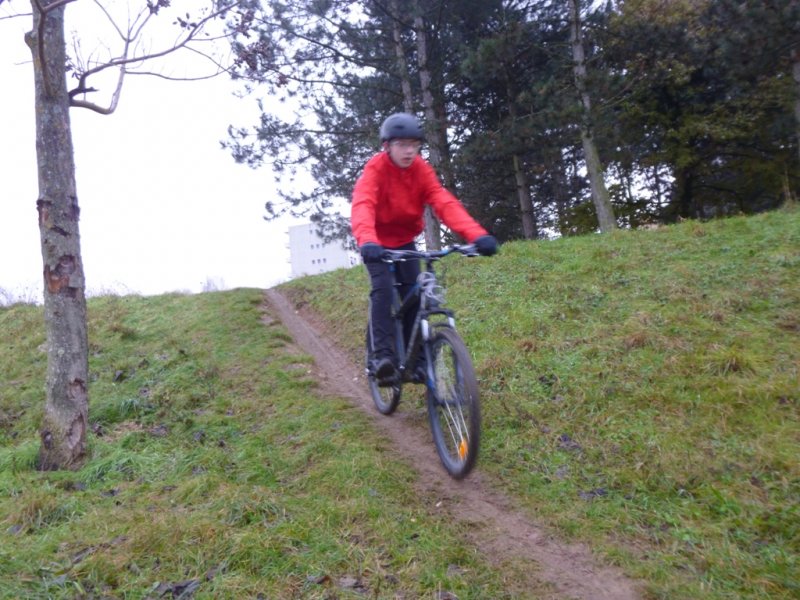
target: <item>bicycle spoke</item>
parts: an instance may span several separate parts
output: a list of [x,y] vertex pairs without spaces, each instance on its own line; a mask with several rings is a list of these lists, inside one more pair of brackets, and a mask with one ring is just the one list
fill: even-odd
[[[460,401],[456,400],[455,407],[455,411],[448,406],[448,412],[450,416],[448,420],[448,424],[451,428],[455,427],[456,431],[453,432],[453,438],[459,456],[463,461],[466,457],[469,440],[469,432]],[[456,397],[463,397],[463,390],[460,390]]]
[[437,334],[431,344],[431,352],[433,359],[434,382],[433,389],[429,389],[429,415],[435,444],[445,467],[452,476],[458,478],[465,476],[473,466],[477,454],[479,431],[479,410],[477,400],[477,384],[468,354],[460,338],[452,329],[446,328]]

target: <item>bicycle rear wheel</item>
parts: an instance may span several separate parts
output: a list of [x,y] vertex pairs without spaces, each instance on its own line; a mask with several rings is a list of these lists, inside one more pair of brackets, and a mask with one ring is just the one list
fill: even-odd
[[377,380],[370,367],[370,348],[369,329],[367,329],[366,339],[365,366],[369,388],[374,403],[379,412],[385,415],[390,415],[395,411],[401,398],[402,387],[400,380],[390,385],[379,385]]
[[429,419],[435,445],[444,467],[453,478],[460,479],[466,476],[474,466],[478,453],[480,433],[480,407],[477,381],[468,351],[460,336],[451,328],[442,328],[437,331],[429,342],[430,356],[433,379],[428,385],[427,396]]

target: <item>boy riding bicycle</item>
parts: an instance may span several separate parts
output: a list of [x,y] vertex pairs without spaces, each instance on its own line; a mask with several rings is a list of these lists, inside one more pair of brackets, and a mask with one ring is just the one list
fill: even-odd
[[[488,257],[497,251],[497,240],[471,217],[456,197],[443,187],[430,164],[418,155],[425,137],[417,118],[404,112],[390,115],[381,125],[380,136],[383,150],[369,160],[354,187],[351,210],[351,228],[371,280],[370,307],[371,370],[380,381],[392,381],[397,375],[397,362],[391,313],[393,278],[389,266],[381,260],[385,249],[416,250],[414,240],[423,230],[425,205],[431,206],[439,219],[449,228],[476,246],[477,252]],[[404,298],[417,280],[421,267],[417,261],[395,263],[394,277],[400,285],[399,292]],[[404,322],[404,337],[407,342],[416,315],[413,309],[407,313]]]

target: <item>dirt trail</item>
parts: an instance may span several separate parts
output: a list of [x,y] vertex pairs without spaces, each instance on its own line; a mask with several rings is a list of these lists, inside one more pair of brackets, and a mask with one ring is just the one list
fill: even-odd
[[529,590],[540,588],[543,582],[555,591],[551,598],[590,600],[634,600],[642,597],[636,583],[627,578],[616,568],[599,564],[586,545],[561,542],[516,509],[510,499],[490,487],[478,468],[463,482],[452,481],[441,466],[427,431],[412,423],[402,410],[389,418],[379,414],[374,408],[361,368],[325,338],[322,331],[293,307],[288,299],[274,289],[268,289],[266,294],[272,314],[283,323],[302,350],[314,357],[319,372],[320,384],[326,392],[350,399],[372,417],[376,426],[392,441],[393,448],[419,472],[419,485],[425,492],[435,496],[453,516],[473,526],[475,546],[492,562],[501,563],[505,560],[531,561]]

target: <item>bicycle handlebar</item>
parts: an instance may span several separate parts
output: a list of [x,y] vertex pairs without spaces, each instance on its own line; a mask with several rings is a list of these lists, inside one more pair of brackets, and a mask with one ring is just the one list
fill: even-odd
[[397,262],[415,259],[432,260],[436,260],[453,253],[459,253],[465,256],[472,257],[480,255],[478,254],[475,244],[467,244],[463,245],[454,245],[435,251],[399,250],[393,250],[385,249],[381,259],[386,262]]

